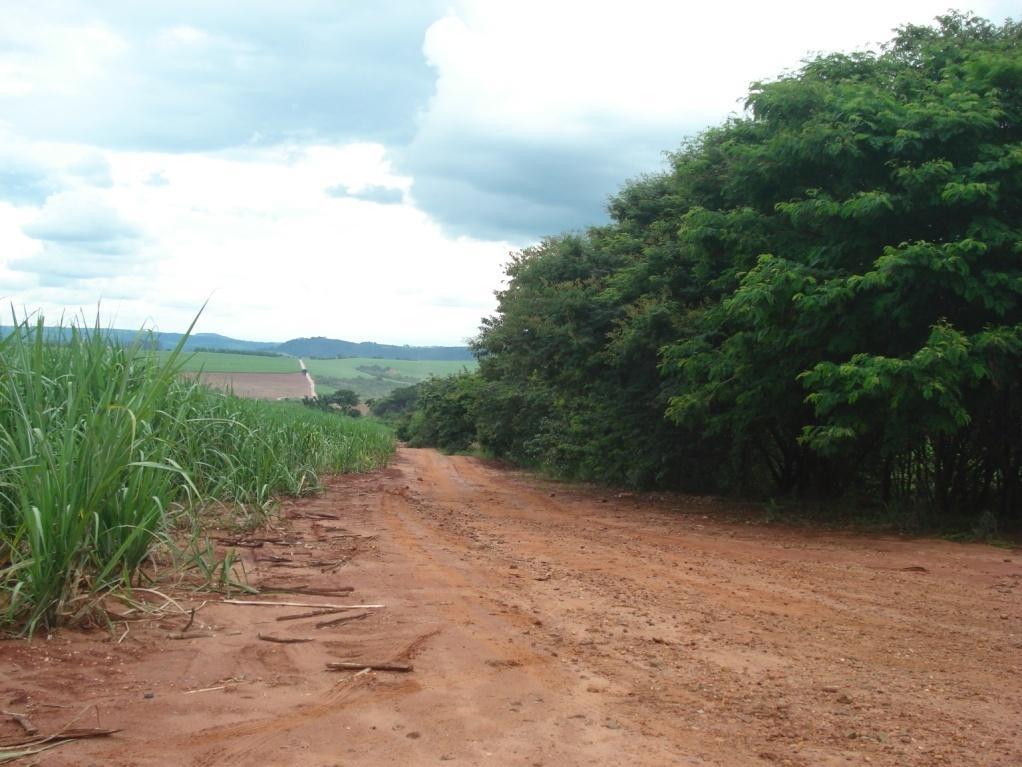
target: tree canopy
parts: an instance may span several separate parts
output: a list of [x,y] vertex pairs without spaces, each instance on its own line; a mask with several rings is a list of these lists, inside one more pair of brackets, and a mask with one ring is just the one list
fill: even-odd
[[[489,452],[562,475],[631,485],[834,497],[851,492],[933,516],[988,515],[1018,519],[1022,490],[1022,36],[1017,21],[998,26],[972,16],[951,14],[931,26],[907,26],[879,51],[818,56],[793,73],[752,86],[744,114],[700,135],[669,156],[668,171],[631,181],[609,202],[610,224],[551,238],[514,256],[496,315],[485,320],[474,345],[480,372],[447,385],[474,429],[473,439]],[[440,414],[441,384],[433,381],[419,399]],[[419,412],[420,428],[440,431],[434,418]]]

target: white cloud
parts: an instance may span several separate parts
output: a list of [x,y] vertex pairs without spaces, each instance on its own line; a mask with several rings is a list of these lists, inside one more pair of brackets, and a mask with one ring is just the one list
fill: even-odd
[[[115,185],[108,190],[53,195],[39,213],[21,209],[19,216],[0,217],[0,245],[28,235],[36,239],[25,254],[6,259],[7,273],[32,272],[41,277],[28,289],[22,283],[20,303],[38,305],[52,313],[65,304],[87,312],[102,296],[106,312],[128,325],[155,319],[167,331],[183,327],[207,298],[213,298],[199,328],[248,338],[277,339],[320,333],[352,339],[402,343],[459,343],[474,333],[482,312],[490,310],[509,244],[448,238],[430,218],[408,204],[382,204],[356,196],[330,197],[323,189],[336,182],[361,194],[379,188],[406,190],[411,180],[394,173],[381,146],[369,144],[245,148],[213,155],[107,152]],[[130,233],[137,238],[123,261],[119,247]],[[459,305],[451,296],[472,297]],[[153,186],[154,176],[167,182]]]
[[37,240],[78,244],[83,247],[99,251],[122,252],[125,244],[138,238],[138,229],[124,219],[115,207],[104,201],[100,195],[80,192],[61,192],[48,198],[39,215],[21,228],[27,235]]
[[[947,0],[865,0],[852,4],[821,3],[816,0],[777,2],[672,3],[655,0],[616,2],[525,0],[509,3],[463,0],[451,14],[430,26],[423,51],[438,75],[436,92],[423,121],[469,122],[501,133],[549,138],[586,136],[612,118],[673,125],[718,123],[729,111],[741,111],[741,101],[751,81],[769,78],[797,66],[802,58],[817,51],[858,49],[888,40],[894,27],[907,23],[926,23],[947,10]],[[972,4],[986,9],[998,4],[981,2]]]
[[[909,0],[838,5],[798,0],[770,3],[567,2],[456,0],[446,14],[434,4],[383,2],[361,6],[322,0],[253,0],[245,6],[204,0],[159,4],[65,1],[8,5],[0,35],[0,224],[0,298],[54,315],[69,307],[91,313],[101,298],[108,317],[127,327],[151,320],[166,330],[182,330],[205,299],[212,299],[199,328],[257,340],[316,335],[399,343],[457,343],[476,331],[480,317],[492,310],[507,250],[545,234],[600,221],[604,200],[627,178],[658,167],[662,151],[738,109],[750,81],[772,78],[814,51],[850,50],[889,39],[892,26],[925,22],[946,10],[946,0]],[[1019,11],[1002,0],[972,0],[971,9],[996,19]]]
[[[420,205],[454,231],[521,239],[603,221],[605,200],[625,179],[661,168],[662,151],[677,149],[683,140],[739,111],[752,81],[772,79],[815,52],[871,48],[891,38],[893,28],[908,23],[924,24],[948,10],[946,0],[870,0],[841,4],[804,0],[764,2],[675,3],[658,0],[632,0],[628,3],[585,0],[520,0],[514,3],[463,0],[427,30],[423,51],[437,75],[435,94],[419,118],[417,135],[402,153],[403,168],[416,178],[413,194]],[[997,16],[1008,3],[982,0],[970,4],[982,15]]]

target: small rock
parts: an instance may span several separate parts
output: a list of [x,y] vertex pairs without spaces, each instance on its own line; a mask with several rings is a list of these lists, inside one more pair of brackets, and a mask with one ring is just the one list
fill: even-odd
[[421,737],[421,733],[417,731],[413,731],[406,734],[406,738],[413,739],[417,739]]
[[155,693],[151,691],[148,691],[143,694],[144,699],[151,699],[155,698]]

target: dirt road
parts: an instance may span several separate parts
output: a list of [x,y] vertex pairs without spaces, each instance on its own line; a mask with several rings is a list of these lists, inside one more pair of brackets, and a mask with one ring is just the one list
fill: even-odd
[[[27,710],[45,732],[87,704],[96,704],[101,725],[123,729],[111,739],[78,742],[39,756],[41,765],[431,765],[826,765],[1022,765],[1022,553],[984,546],[819,533],[749,524],[749,515],[709,499],[674,497],[656,500],[548,484],[466,458],[403,448],[390,468],[377,474],[335,479],[323,496],[286,506],[289,529],[250,553],[249,572],[262,587],[354,588],[351,602],[386,604],[360,620],[318,629],[313,624],[333,617],[277,621],[301,608],[208,604],[196,615],[196,639],[168,640],[183,628],[184,615],[152,625],[133,623],[126,637],[63,632],[49,641],[3,643],[0,694],[4,710]],[[332,660],[412,662],[413,673],[330,674],[323,665]],[[330,603],[347,599],[289,595],[258,598]],[[314,641],[287,645],[258,639],[258,635]]]
[[307,379],[309,390],[308,396],[314,400],[317,396],[315,382],[304,362],[300,357],[298,361],[302,375]]

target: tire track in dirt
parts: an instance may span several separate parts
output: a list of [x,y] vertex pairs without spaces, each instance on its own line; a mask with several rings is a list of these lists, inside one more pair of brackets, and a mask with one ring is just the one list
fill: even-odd
[[[748,511],[722,502],[682,496],[642,497],[544,482],[470,458],[402,448],[390,468],[370,475],[334,478],[320,497],[285,504],[289,544],[244,553],[254,582],[325,588],[351,584],[357,601],[388,605],[365,620],[317,631],[309,621],[276,622],[288,609],[209,605],[198,614],[213,638],[168,643],[181,620],[134,626],[121,644],[115,636],[64,632],[49,642],[0,646],[0,699],[31,709],[38,725],[60,717],[41,704],[99,703],[103,725],[124,728],[114,740],[77,743],[40,756],[40,765],[86,764],[133,765],[395,765],[443,763],[470,765],[803,765],[1016,765],[1022,763],[1022,606],[1018,552],[933,541],[832,534],[748,524]],[[385,659],[419,641],[410,675],[369,674],[356,680],[323,672],[325,660]],[[258,632],[316,638],[312,644],[271,645],[257,640]],[[344,562],[337,568],[302,563]]]
[[[438,498],[432,520],[458,537],[486,541],[477,557],[561,568],[562,589],[547,581],[527,589],[560,602],[563,636],[573,630],[574,659],[633,691],[647,681],[654,693],[635,707],[646,728],[677,739],[679,726],[703,741],[708,752],[716,741],[728,742],[731,753],[720,764],[767,763],[755,750],[764,744],[822,742],[761,752],[793,764],[843,763],[847,759],[896,764],[1012,763],[1019,752],[1019,695],[1002,688],[1018,671],[1018,594],[1009,581],[1004,591],[1013,598],[998,604],[991,588],[1020,571],[996,549],[934,542],[810,535],[815,547],[808,551],[799,531],[770,531],[673,516],[664,508],[652,519],[656,532],[646,530],[648,508],[631,518],[583,493],[495,472],[475,460],[425,454],[417,467],[433,481],[421,495]],[[653,729],[649,709],[676,714]],[[613,605],[630,596],[635,608],[630,616]],[[748,743],[747,762],[735,753],[735,738]],[[1001,704],[976,711],[976,702],[989,702],[991,691]],[[601,636],[601,652],[577,630]],[[925,562],[928,573],[898,571]],[[445,459],[456,465],[450,471],[436,471]],[[635,670],[650,661],[648,680]],[[990,749],[989,758],[977,755],[976,749]]]

